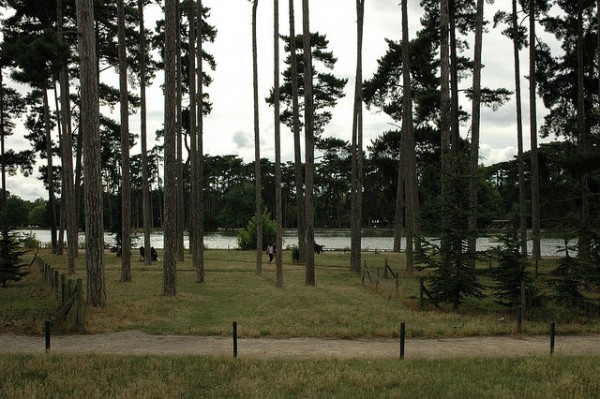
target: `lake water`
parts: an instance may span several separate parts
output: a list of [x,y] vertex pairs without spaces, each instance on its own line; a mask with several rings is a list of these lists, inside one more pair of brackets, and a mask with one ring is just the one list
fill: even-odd
[[[350,248],[350,236],[348,231],[334,231],[330,232],[315,232],[315,241],[329,250],[342,250]],[[217,233],[206,233],[204,239],[205,247],[209,249],[237,249],[237,239],[235,234]],[[393,247],[393,237],[363,237],[361,248],[366,251],[391,251]],[[564,246],[564,239],[544,238],[541,241],[541,250],[542,256],[560,256],[556,251]],[[50,242],[50,230],[17,230],[23,234],[33,234],[44,246]],[[477,251],[486,250],[498,245],[498,243],[488,238],[480,238],[477,242]],[[297,245],[297,238],[293,231],[287,230],[283,234],[284,247]],[[163,233],[152,233],[151,238],[151,244],[156,248],[163,248]],[[143,244],[143,236],[141,233],[131,245],[135,248]],[[113,236],[107,233],[104,238],[107,245],[114,245],[115,242]],[[79,233],[79,239],[80,247],[84,244],[85,237],[83,233]],[[184,239],[184,245],[188,249],[188,238],[187,235]],[[531,253],[531,241],[528,241],[528,249]],[[402,249],[406,243],[402,240]]]

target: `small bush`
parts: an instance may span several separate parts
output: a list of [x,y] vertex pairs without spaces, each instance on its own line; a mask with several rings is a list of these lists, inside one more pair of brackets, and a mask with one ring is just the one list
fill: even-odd
[[[256,235],[257,225],[256,218],[255,216],[250,219],[246,228],[240,231],[237,236],[238,246],[240,250],[257,250],[257,233]],[[265,243],[265,248],[267,243],[275,242],[276,238],[276,225],[275,221],[271,220],[268,214],[265,212],[262,217],[263,219],[263,243]]]

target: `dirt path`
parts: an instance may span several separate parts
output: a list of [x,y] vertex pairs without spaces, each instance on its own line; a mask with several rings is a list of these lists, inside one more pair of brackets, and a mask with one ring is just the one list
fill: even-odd
[[[52,336],[51,341],[51,353],[97,353],[135,355],[147,354],[152,355],[190,355],[233,356],[233,341],[231,337],[209,337],[162,335],[152,335],[137,331],[128,331],[108,334]],[[238,343],[238,356],[242,358],[295,358],[299,359],[316,358],[398,358],[400,351],[399,339],[359,340],[336,340],[309,338],[274,339],[262,338],[239,338]],[[519,357],[537,355],[537,356],[550,354],[550,340],[548,336],[534,337],[479,337],[436,339],[407,339],[405,346],[405,358],[410,359],[422,358],[427,359],[470,357]],[[556,336],[555,353],[561,355],[600,355],[600,334],[590,336]],[[45,349],[45,341],[43,337],[20,336],[9,334],[0,334],[0,354],[15,353],[43,353]]]

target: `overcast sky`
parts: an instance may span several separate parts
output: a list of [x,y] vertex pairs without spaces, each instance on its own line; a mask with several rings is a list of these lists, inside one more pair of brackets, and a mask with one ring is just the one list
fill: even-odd
[[[254,157],[251,29],[251,3],[247,0],[204,0],[203,5],[212,9],[209,23],[217,27],[218,33],[215,43],[206,45],[206,51],[214,55],[217,63],[217,70],[211,73],[215,82],[208,88],[213,106],[213,112],[204,119],[204,152],[211,155],[235,154],[250,162]],[[338,59],[334,73],[337,77],[347,78],[346,95],[333,111],[333,120],[325,128],[324,137],[333,136],[349,141],[351,137],[353,82],[356,65],[355,56],[356,29],[355,0],[311,0],[311,29],[327,36],[330,49]],[[263,102],[273,84],[273,1],[259,0],[258,11],[259,80],[261,156],[274,160],[274,111]],[[377,60],[383,56],[387,48],[385,38],[399,40],[401,36],[401,16],[400,1],[366,0],[363,59],[363,79],[371,78],[377,67]],[[515,102],[511,101],[495,112],[483,108],[481,119],[481,163],[490,164],[512,158],[516,152]],[[490,88],[503,87],[514,90],[512,43],[490,26],[484,37],[482,84]],[[162,93],[158,87],[164,78],[161,72],[149,92],[148,113],[148,132],[152,137],[155,130],[162,128],[163,118]],[[384,131],[392,129],[393,121],[378,110],[364,110],[364,139],[365,147]],[[26,199],[46,198],[47,194],[40,180],[31,177],[27,179],[9,176],[7,185],[10,192]],[[422,14],[418,0],[409,1],[410,36],[414,38]],[[290,131],[282,124],[282,157],[284,161],[293,159],[293,147]],[[288,35],[288,1],[280,0],[280,32]],[[528,81],[522,78],[524,130],[528,132]],[[23,138],[21,129],[9,142],[8,148],[21,148],[28,145]],[[118,87],[118,79],[112,70],[102,72],[101,79]],[[494,5],[486,5],[488,21],[499,7],[509,7],[508,3],[499,1]],[[301,32],[301,1],[295,0],[297,33]],[[154,5],[147,9],[148,25],[161,14]],[[139,133],[139,115],[133,114],[130,120],[131,132]],[[527,74],[528,56],[525,50],[521,55],[521,72]],[[539,105],[538,126],[542,123],[543,109]],[[470,134],[467,126],[462,128],[462,137]],[[114,118],[118,120],[118,106],[114,111]],[[529,149],[529,139],[525,139],[525,150]],[[464,108],[470,112],[470,104],[463,103]],[[139,153],[139,143],[131,152]],[[468,87],[471,83],[470,78],[462,84]],[[283,45],[279,57],[284,58]]]

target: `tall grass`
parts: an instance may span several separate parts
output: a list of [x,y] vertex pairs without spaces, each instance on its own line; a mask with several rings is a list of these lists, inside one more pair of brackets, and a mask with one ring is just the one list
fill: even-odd
[[[238,321],[240,336],[293,337],[302,336],[340,338],[394,337],[398,335],[400,321],[406,322],[408,337],[503,335],[516,333],[516,318],[489,300],[466,302],[457,313],[448,308],[440,311],[430,306],[425,312],[418,311],[418,274],[410,275],[400,274],[400,295],[396,295],[393,280],[389,280],[385,291],[376,292],[375,287],[361,284],[361,278],[349,271],[349,253],[326,253],[316,257],[317,287],[307,287],[304,283],[304,266],[292,263],[290,252],[284,252],[284,289],[275,288],[275,264],[264,263],[262,276],[254,273],[254,252],[210,250],[205,252],[206,282],[198,285],[189,257],[177,267],[177,297],[161,297],[162,266],[160,262],[147,266],[133,257],[133,282],[120,283],[120,259],[111,254],[106,255],[106,279],[108,304],[106,308],[86,307],[86,333],[96,333],[136,329],[150,333],[163,334],[230,335],[232,321]],[[30,290],[39,290],[39,278],[32,274],[23,284],[10,288],[13,304],[8,310],[2,308],[2,316],[15,319],[22,318],[21,310],[27,307],[40,309],[23,327],[31,326],[31,331],[7,328],[3,330],[41,333],[41,320],[52,315],[44,291],[33,295]],[[404,256],[396,253],[367,253],[362,256],[373,272],[379,266],[382,276],[385,260],[395,270],[404,271]],[[600,332],[600,320],[572,318],[559,326],[560,333]],[[527,334],[548,333],[548,321],[538,315],[538,321],[526,321],[522,330]],[[66,273],[66,258],[44,253],[43,260]],[[85,279],[84,260],[82,255],[78,260],[76,278]],[[0,298],[3,304],[6,297],[0,289]],[[39,328],[32,328],[31,323],[39,323]]]
[[600,367],[600,357],[555,357],[516,359],[470,359],[434,361],[428,360],[405,361],[393,360],[257,360],[204,357],[169,357],[86,355],[10,355],[0,357],[0,398],[122,398],[291,398],[516,398],[600,398],[600,382],[597,372]]

